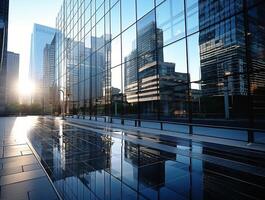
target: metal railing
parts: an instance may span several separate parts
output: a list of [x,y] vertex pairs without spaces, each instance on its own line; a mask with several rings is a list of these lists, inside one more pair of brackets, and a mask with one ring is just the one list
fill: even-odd
[[[255,143],[255,132],[259,132],[263,134],[264,132],[264,138],[265,136],[265,130],[261,129],[250,128],[240,127],[227,126],[215,125],[202,124],[194,123],[169,121],[157,120],[139,119],[133,118],[128,118],[124,117],[122,118],[118,117],[102,116],[87,116],[73,115],[67,117],[87,119],[94,121],[99,121],[107,123],[111,123],[124,125],[136,127],[149,128],[157,130],[170,131],[175,131],[182,132],[179,130],[173,130],[165,127],[167,127],[171,125],[178,127],[176,126],[182,126],[188,130],[181,133],[183,133],[191,135],[201,135],[218,138],[229,139],[248,142],[249,144],[254,143]],[[213,136],[205,134],[200,134],[193,130],[197,128],[203,128],[212,129],[213,131],[217,131],[213,129],[226,130],[226,131],[230,130],[237,131],[241,134],[245,134],[247,135],[242,135],[242,138],[247,138],[245,139],[236,139],[232,137],[227,137],[217,136]],[[153,126],[147,126],[146,123],[153,123]],[[120,121],[116,123],[113,121],[115,121],[119,120]]]

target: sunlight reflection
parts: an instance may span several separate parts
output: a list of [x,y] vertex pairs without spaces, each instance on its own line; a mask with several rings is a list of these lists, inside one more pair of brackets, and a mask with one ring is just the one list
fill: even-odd
[[21,143],[25,142],[27,138],[27,134],[34,125],[36,124],[38,117],[19,117],[17,118],[16,119],[14,125],[11,132],[11,136],[18,142]]
[[65,170],[65,144],[63,140],[63,121],[59,120],[59,147],[60,151],[59,153],[61,160],[61,165],[60,167]]

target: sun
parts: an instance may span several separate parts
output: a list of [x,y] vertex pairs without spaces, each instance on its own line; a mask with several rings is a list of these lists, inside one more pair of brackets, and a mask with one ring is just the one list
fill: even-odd
[[35,84],[31,81],[29,80],[25,80],[23,81],[19,81],[17,89],[18,91],[19,96],[22,97],[27,97],[31,96],[34,92],[35,88]]

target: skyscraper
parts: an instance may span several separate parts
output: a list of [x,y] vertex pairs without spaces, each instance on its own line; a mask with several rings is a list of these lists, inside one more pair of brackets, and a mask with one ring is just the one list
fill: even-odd
[[31,80],[35,86],[35,91],[30,102],[40,104],[42,101],[42,96],[41,91],[42,93],[43,75],[43,52],[46,45],[51,43],[56,31],[54,28],[52,28],[45,26],[37,24],[34,24],[33,31],[33,32],[31,36],[31,45],[30,70],[30,74],[29,76]]
[[20,55],[16,53],[12,52],[7,52],[7,66],[6,85],[6,98],[7,104],[14,104],[19,103],[18,85],[19,79],[19,61]]
[[6,82],[5,84],[6,78],[6,59],[7,49],[8,29],[8,18],[9,4],[9,0],[1,0],[0,3],[0,115],[4,113],[5,109],[5,88]]
[[43,66],[43,103],[44,113],[50,113],[52,108],[51,104],[54,102],[54,95],[53,86],[55,79],[55,53],[56,41],[56,37],[55,35],[51,43],[46,45],[44,49],[44,53],[43,58],[44,61]]

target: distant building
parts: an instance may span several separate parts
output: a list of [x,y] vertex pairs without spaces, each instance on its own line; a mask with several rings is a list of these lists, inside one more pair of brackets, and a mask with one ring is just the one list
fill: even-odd
[[18,85],[19,79],[19,63],[20,55],[16,53],[11,52],[7,52],[7,73],[6,78],[6,98],[7,104],[14,104],[19,103]]
[[5,98],[5,88],[6,82],[5,84],[6,78],[6,59],[7,49],[8,29],[8,18],[9,4],[9,0],[1,0],[0,3],[0,115],[4,113],[5,109],[5,103],[6,105]]
[[34,24],[33,32],[31,36],[31,43],[30,72],[30,76],[29,76],[31,80],[35,86],[35,90],[33,95],[32,96],[31,103],[42,104],[43,99],[42,98],[42,93],[43,73],[44,69],[43,62],[44,64],[43,52],[46,45],[51,43],[53,39],[56,32],[57,31],[53,28],[37,24]]
[[51,43],[52,44],[46,44],[46,45],[44,49],[43,61],[44,59],[43,68],[43,99],[44,113],[50,113],[52,110],[52,102],[54,102],[54,95],[53,86],[55,79],[55,53],[56,41],[56,37],[54,37]]

